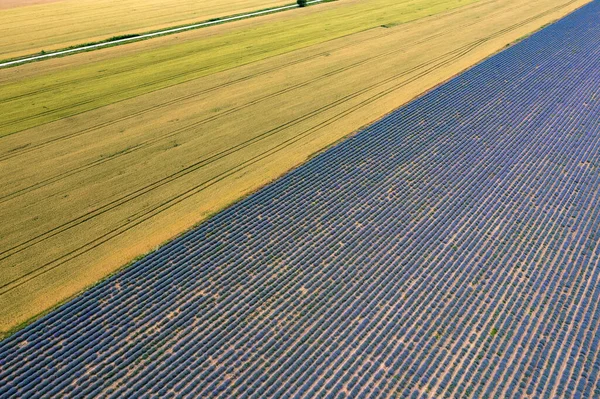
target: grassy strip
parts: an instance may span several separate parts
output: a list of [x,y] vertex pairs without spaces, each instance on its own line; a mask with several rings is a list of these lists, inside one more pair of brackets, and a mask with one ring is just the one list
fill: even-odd
[[[18,61],[38,56],[48,56],[48,58],[27,60],[17,64],[9,65],[0,65],[0,69],[9,68],[53,58],[60,58],[71,55],[76,54],[133,43],[174,34],[182,33],[193,30],[215,26],[230,22],[234,22],[261,16],[269,15],[290,10],[280,8],[296,5],[292,3],[273,8],[260,9],[250,12],[241,13],[220,17],[214,18],[190,24],[173,26],[166,28],[139,33],[125,34],[98,41],[84,43],[50,51],[48,52],[44,50],[40,52],[18,57],[0,60],[0,64]],[[311,6],[324,3],[334,2],[339,0],[324,0],[317,3],[308,4],[307,6]],[[81,51],[75,51],[65,54],[52,54],[79,49]],[[85,48],[91,46],[100,45],[107,44],[109,45],[95,48]],[[174,29],[182,29],[175,32],[168,32]],[[126,42],[120,42],[120,40],[133,39]],[[263,13],[259,15],[249,15],[247,14]],[[144,36],[155,34],[155,36],[147,37]],[[118,42],[111,45],[110,42]],[[203,25],[203,24],[212,23],[209,25]],[[156,34],[156,33],[165,32],[162,34]],[[230,18],[238,18],[233,20]]]

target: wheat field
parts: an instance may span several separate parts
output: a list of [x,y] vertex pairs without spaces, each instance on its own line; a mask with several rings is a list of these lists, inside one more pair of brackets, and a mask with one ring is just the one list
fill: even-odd
[[0,60],[27,55],[38,52],[55,50],[74,45],[108,39],[120,35],[145,32],[185,24],[294,3],[288,0],[244,0],[200,2],[195,0],[171,0],[167,2],[159,0],[9,0],[6,4],[0,3]]

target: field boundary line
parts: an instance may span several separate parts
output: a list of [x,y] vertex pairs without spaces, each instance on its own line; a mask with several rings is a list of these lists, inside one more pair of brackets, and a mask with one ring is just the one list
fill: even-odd
[[[208,27],[220,24],[284,11],[301,7],[295,3],[289,5],[272,8],[221,18],[217,18],[203,22],[171,28],[143,34],[133,34],[129,37],[113,40],[108,39],[98,43],[80,46],[33,56],[28,56],[27,57],[0,63],[0,68],[5,68],[56,57],[94,50],[148,39],[201,28]],[[313,0],[307,1],[307,5],[333,1],[331,0]]]

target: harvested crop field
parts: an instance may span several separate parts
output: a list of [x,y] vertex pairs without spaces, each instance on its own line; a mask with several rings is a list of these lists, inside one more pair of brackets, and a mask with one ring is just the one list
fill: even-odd
[[62,1],[63,0],[5,0],[1,2],[0,3],[0,10],[3,9],[14,8],[34,5],[39,4],[44,4],[53,2]]
[[246,398],[524,398],[591,398],[600,396],[600,248],[598,239],[600,214],[600,2],[596,1],[466,72],[393,113],[199,226],[195,229],[0,343],[2,396],[129,397],[138,394],[160,397]]
[[111,49],[0,70],[0,169],[0,219],[11,222],[0,224],[0,331],[5,332],[87,287],[138,256],[145,253],[305,161],[309,156],[382,116],[517,39],[585,3],[581,1],[535,0],[524,4],[519,0],[490,0],[466,4],[459,0],[420,1],[388,7],[389,0],[354,1],[350,0],[258,18]]
[[0,5],[0,60],[36,53],[43,50],[47,51],[61,49],[69,46],[106,39],[125,34],[139,33],[174,26],[289,4],[294,2],[287,0],[217,0],[207,1],[185,0],[41,0],[1,0]]

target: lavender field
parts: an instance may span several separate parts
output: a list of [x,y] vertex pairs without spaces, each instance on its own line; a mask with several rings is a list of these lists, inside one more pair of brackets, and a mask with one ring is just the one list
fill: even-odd
[[596,1],[480,64],[318,156],[292,172],[0,343],[0,398],[68,397],[337,398],[600,398],[600,1]]

